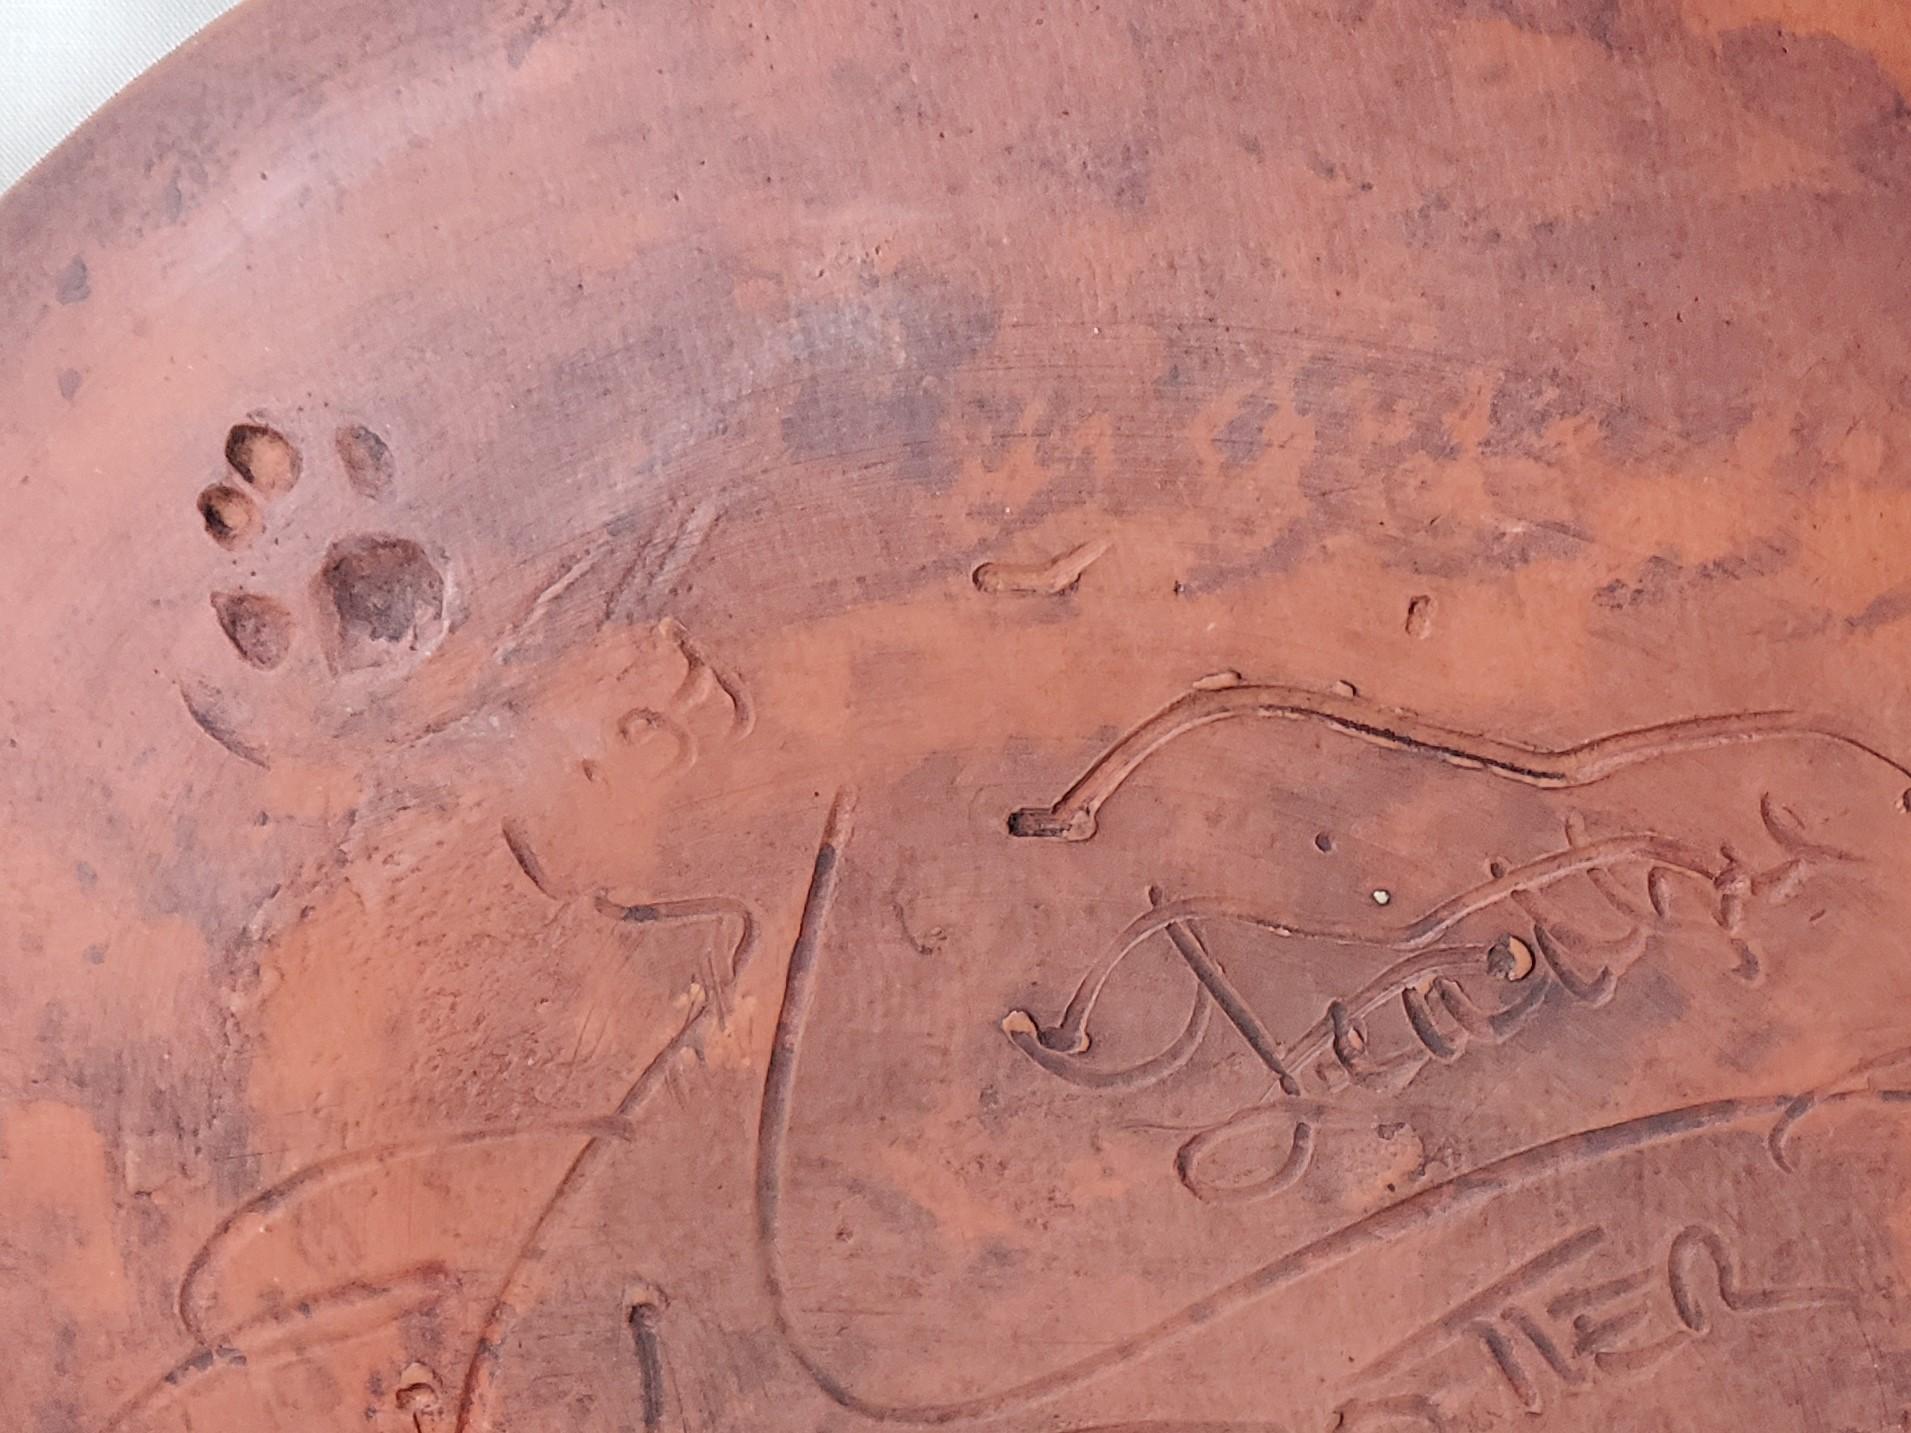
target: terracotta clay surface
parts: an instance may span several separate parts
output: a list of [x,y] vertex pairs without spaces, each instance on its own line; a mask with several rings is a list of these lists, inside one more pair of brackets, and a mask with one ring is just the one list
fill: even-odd
[[887,1433],[1472,1433],[1496,1429],[1897,1433],[1911,1425],[1911,662],[1911,18],[1879,0],[1066,0],[974,6],[934,0],[253,0],[130,91],[0,205],[0,1347],[0,1428],[28,1433]]

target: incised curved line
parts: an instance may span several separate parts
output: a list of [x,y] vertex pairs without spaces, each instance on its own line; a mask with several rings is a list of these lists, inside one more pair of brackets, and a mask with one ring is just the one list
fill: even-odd
[[1710,1319],[1696,1277],[1696,1266],[1702,1258],[1711,1264],[1711,1285],[1720,1303],[1733,1314],[1752,1314],[1856,1302],[1852,1291],[1822,1287],[1746,1289],[1740,1281],[1740,1272],[1730,1248],[1715,1230],[1697,1224],[1685,1227],[1675,1238],[1667,1255],[1669,1289],[1679,1321],[1692,1333],[1703,1335],[1709,1331]]
[[[1315,1134],[1314,1126],[1304,1118],[1295,1117],[1281,1105],[1266,1104],[1239,1111],[1228,1119],[1193,1136],[1180,1147],[1175,1158],[1176,1174],[1185,1188],[1206,1203],[1250,1203],[1285,1191],[1299,1181],[1311,1163]],[[1219,1146],[1284,1117],[1294,1119],[1289,1151],[1275,1171],[1258,1179],[1219,1181],[1202,1178],[1199,1164]]]
[[[1814,739],[1832,742],[1862,753],[1911,781],[1911,768],[1820,718],[1783,710],[1694,717],[1627,730],[1563,748],[1540,748],[1470,733],[1355,698],[1282,685],[1243,683],[1192,688],[1114,744],[1051,806],[1019,809],[1010,816],[1007,829],[1015,836],[1081,841],[1094,836],[1100,808],[1139,766],[1173,740],[1200,727],[1236,718],[1284,719],[1318,724],[1376,745],[1423,754],[1447,763],[1545,789],[1589,785],[1630,767],[1667,756],[1726,745],[1782,739]],[[1900,795],[1900,806],[1911,811],[1910,789]]]
[[[1172,944],[1197,976],[1194,1002],[1184,1028],[1164,1050],[1131,1066],[1110,1069],[1091,1066],[1079,1058],[1083,1049],[1058,1049],[1043,1040],[1043,1032],[1025,1012],[1011,1011],[1000,1024],[1011,1041],[1033,1061],[1059,1078],[1083,1088],[1136,1089],[1148,1087],[1179,1071],[1194,1057],[1210,1026],[1214,1006],[1219,1002],[1238,1027],[1251,1019],[1191,926],[1179,923],[1166,927]],[[1243,1031],[1254,1044],[1256,1037],[1271,1048],[1262,1055],[1279,1069],[1278,1054],[1271,1051],[1272,1039],[1253,1025]],[[1159,888],[1149,888],[1150,903],[1157,907],[1164,902]]]
[[212,1300],[200,1296],[200,1286],[220,1262],[222,1253],[236,1238],[258,1235],[258,1231],[241,1227],[298,1199],[344,1182],[369,1168],[420,1158],[450,1150],[513,1140],[547,1138],[584,1133],[595,1139],[624,1139],[630,1134],[627,1122],[616,1117],[554,1123],[533,1128],[468,1131],[422,1141],[387,1145],[343,1154],[305,1166],[227,1212],[188,1263],[174,1302],[181,1325],[203,1349],[214,1346],[204,1320]]
[[1055,1050],[1042,1043],[1040,1030],[1024,1011],[1011,1011],[1000,1024],[1014,1046],[1049,1073],[1081,1088],[1108,1089],[1137,1089],[1151,1086],[1184,1068],[1195,1054],[1211,1026],[1214,1001],[1206,988],[1197,983],[1191,1012],[1184,1027],[1164,1050],[1129,1067],[1099,1068],[1088,1065],[1075,1053]]
[[396,1271],[378,1280],[355,1279],[308,1295],[291,1307],[268,1311],[224,1330],[128,1398],[103,1425],[103,1433],[114,1433],[134,1418],[161,1405],[204,1376],[220,1369],[246,1367],[250,1361],[281,1350],[322,1315],[369,1311],[370,1316],[300,1344],[301,1350],[347,1341],[371,1332],[398,1318],[434,1307],[454,1281],[443,1264],[431,1262]]

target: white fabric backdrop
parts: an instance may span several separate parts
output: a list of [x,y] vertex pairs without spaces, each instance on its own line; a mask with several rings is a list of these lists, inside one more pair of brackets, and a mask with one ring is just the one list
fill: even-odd
[[230,8],[237,0],[0,0],[0,190],[10,185],[115,92],[205,24]]

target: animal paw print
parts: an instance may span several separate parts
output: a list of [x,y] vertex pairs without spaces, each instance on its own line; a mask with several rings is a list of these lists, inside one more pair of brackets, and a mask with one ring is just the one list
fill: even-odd
[[[448,587],[443,566],[417,540],[385,533],[356,533],[331,540],[321,551],[298,539],[300,509],[329,506],[328,499],[299,489],[307,462],[300,448],[275,426],[248,420],[231,428],[224,447],[229,476],[201,491],[196,505],[207,535],[229,552],[251,556],[268,536],[274,549],[288,542],[299,560],[315,568],[299,600],[309,613],[304,621],[287,600],[241,586],[215,591],[209,599],[220,626],[238,657],[257,669],[275,671],[289,660],[308,626],[330,670],[334,673],[386,667],[425,655],[436,647],[448,629]],[[332,447],[346,486],[359,502],[388,502],[396,489],[393,451],[379,434],[360,424],[337,427]],[[280,512],[294,519],[283,538],[275,531]]]

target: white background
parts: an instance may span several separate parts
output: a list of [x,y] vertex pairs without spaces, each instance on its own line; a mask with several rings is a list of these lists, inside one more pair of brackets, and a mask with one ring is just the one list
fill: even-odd
[[205,24],[232,6],[237,0],[0,0],[0,189],[6,188],[120,88]]

